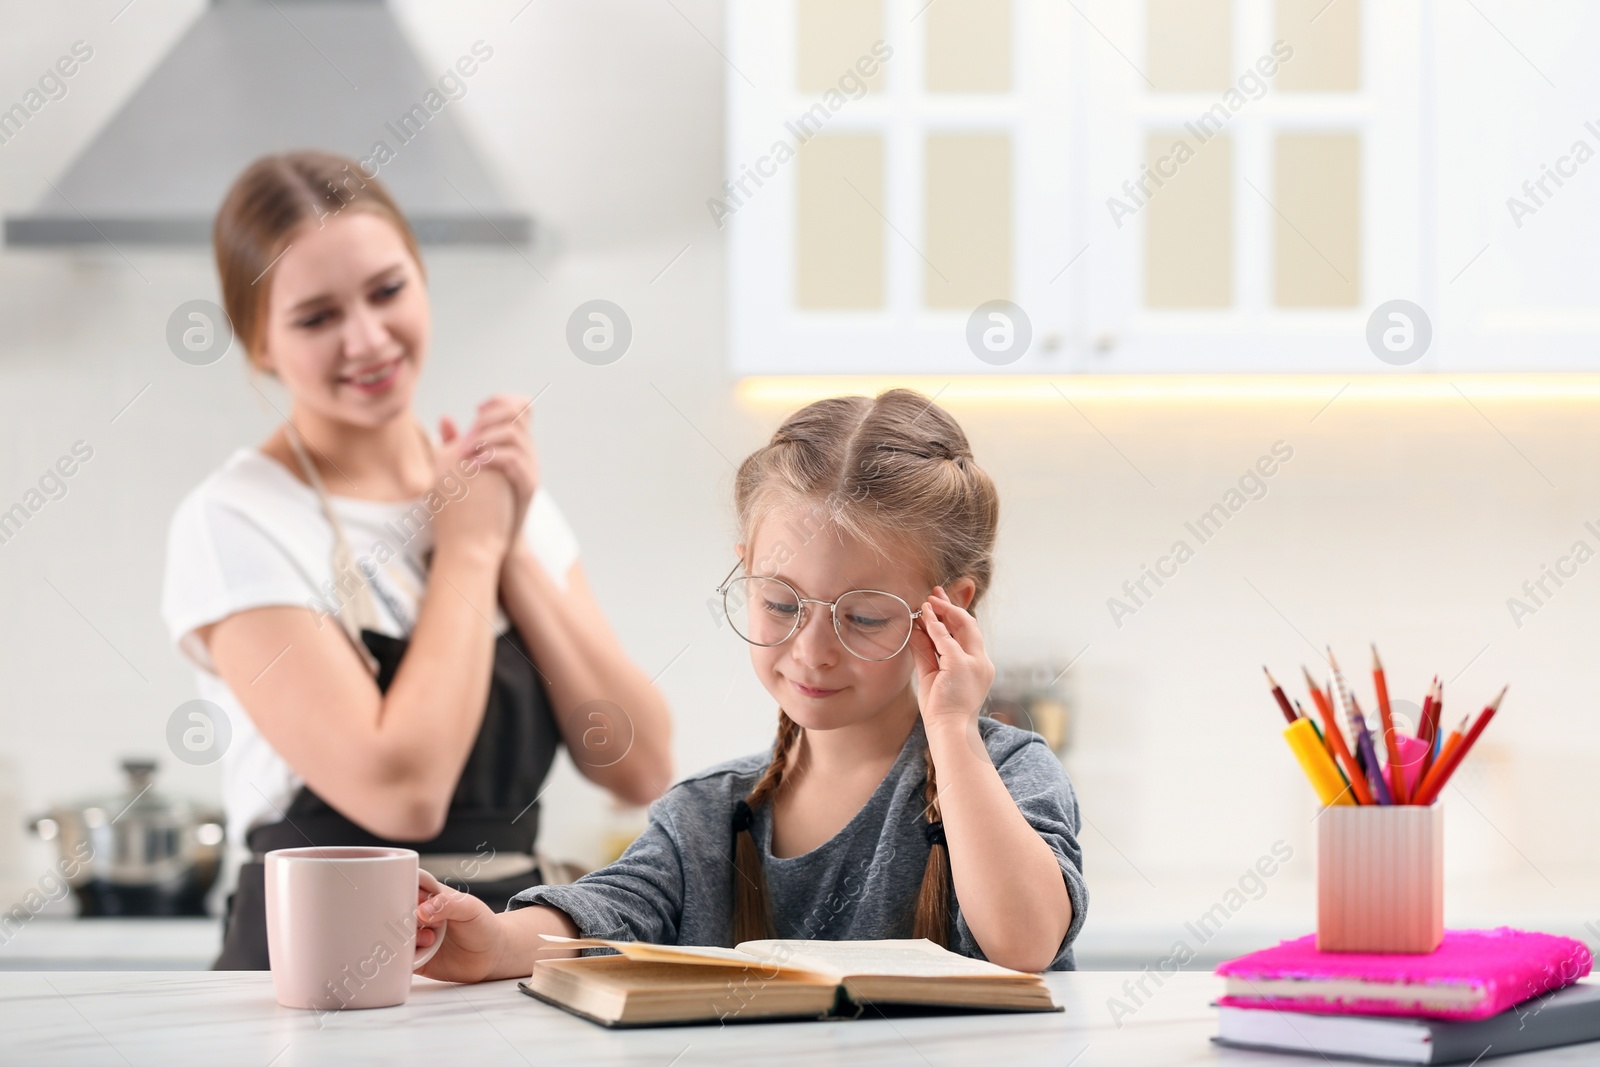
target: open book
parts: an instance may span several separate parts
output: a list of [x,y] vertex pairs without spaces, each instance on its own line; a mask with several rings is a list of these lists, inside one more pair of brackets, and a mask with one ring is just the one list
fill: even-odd
[[996,1011],[1056,1011],[1049,989],[1040,977],[948,952],[927,940],[829,941],[767,940],[745,942],[732,949],[543,936],[568,948],[613,948],[619,955],[537,961],[529,978],[518,985],[525,993],[608,1027],[804,1018],[856,1018],[867,1004]]

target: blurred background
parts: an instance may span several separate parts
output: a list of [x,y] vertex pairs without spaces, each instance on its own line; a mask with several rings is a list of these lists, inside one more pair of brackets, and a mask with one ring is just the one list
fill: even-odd
[[[127,759],[155,761],[155,789],[203,808],[219,804],[219,764],[185,762],[168,743],[169,718],[196,690],[158,614],[166,526],[179,498],[234,451],[271,432],[283,394],[251,383],[237,345],[199,360],[178,341],[190,302],[220,300],[206,234],[227,179],[263,151],[319,146],[371,161],[422,230],[436,321],[418,414],[464,417],[489,392],[534,394],[541,475],[578,533],[591,582],[625,645],[673,703],[679,773],[767,746],[775,717],[739,640],[717,624],[712,590],[733,561],[731,470],[791,409],[815,397],[908,383],[938,398],[966,427],[1004,502],[997,584],[981,618],[1001,676],[995,711],[1048,734],[1079,791],[1091,912],[1077,952],[1082,967],[1155,965],[1183,940],[1203,963],[1312,928],[1315,798],[1284,749],[1262,663],[1305,704],[1300,664],[1324,678],[1330,644],[1369,709],[1368,642],[1382,651],[1394,697],[1417,705],[1431,676],[1443,678],[1453,721],[1511,683],[1501,716],[1445,795],[1448,925],[1519,924],[1600,938],[1593,699],[1600,500],[1591,483],[1600,442],[1600,316],[1591,291],[1600,215],[1600,11],[1572,0],[1528,6],[1495,0],[727,0],[495,0],[483,3],[107,0],[60,6],[2,0],[0,21],[0,515],[0,844],[0,966],[206,966],[220,940],[216,920],[74,920],[82,902],[64,894],[27,913],[57,855],[29,824],[55,807],[119,795]],[[546,800],[543,849],[588,866],[604,861],[640,824],[562,761]],[[1286,849],[1291,857],[1265,880],[1245,874]],[[612,340],[586,347],[582,330],[599,321]]]

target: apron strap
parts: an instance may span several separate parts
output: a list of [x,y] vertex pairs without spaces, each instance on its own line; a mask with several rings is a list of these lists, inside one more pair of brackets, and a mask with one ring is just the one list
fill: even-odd
[[[354,590],[348,602],[340,606],[335,617],[370,673],[376,674],[379,668],[378,662],[362,640],[362,630],[379,630],[378,614],[368,583],[370,579],[356,567],[342,524],[329,499],[320,475],[310,458],[300,434],[291,421],[285,420],[285,435],[309,484],[317,496],[322,512],[333,530],[334,540],[332,554],[333,579],[335,592],[342,591],[350,583]],[[431,446],[424,433],[424,441]]]

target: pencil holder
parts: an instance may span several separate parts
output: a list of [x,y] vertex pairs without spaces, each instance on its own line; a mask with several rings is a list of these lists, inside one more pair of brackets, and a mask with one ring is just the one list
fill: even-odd
[[1324,809],[1317,821],[1317,944],[1318,950],[1381,953],[1431,953],[1443,938],[1443,827],[1441,806],[1333,806]]

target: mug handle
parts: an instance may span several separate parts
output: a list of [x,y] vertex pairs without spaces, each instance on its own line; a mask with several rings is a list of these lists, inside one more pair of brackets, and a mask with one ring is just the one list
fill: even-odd
[[[426,964],[443,946],[448,926],[447,920],[440,919],[436,928],[436,937],[433,944],[414,958],[412,968],[415,971]],[[419,866],[418,871],[420,887],[432,894],[437,894],[444,888],[432,874]]]

